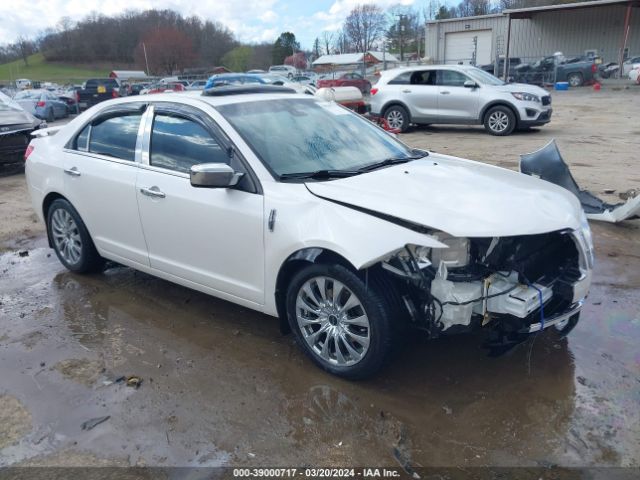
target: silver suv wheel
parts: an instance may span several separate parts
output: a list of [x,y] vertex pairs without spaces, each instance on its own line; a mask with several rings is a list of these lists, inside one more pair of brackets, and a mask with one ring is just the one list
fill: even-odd
[[495,111],[489,115],[488,124],[489,122],[489,128],[493,131],[497,133],[502,133],[508,128],[509,124],[509,120],[505,112],[499,111]]

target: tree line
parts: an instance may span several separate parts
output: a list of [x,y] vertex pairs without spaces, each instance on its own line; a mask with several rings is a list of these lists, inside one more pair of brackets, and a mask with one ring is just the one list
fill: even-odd
[[232,70],[267,69],[269,65],[287,63],[303,69],[308,57],[315,58],[325,54],[360,52],[385,49],[393,53],[422,57],[424,45],[424,25],[428,20],[472,16],[493,13],[506,9],[573,2],[577,0],[463,0],[455,6],[449,6],[440,0],[426,0],[414,6],[394,6],[385,10],[372,3],[364,3],[353,8],[338,31],[324,31],[315,40],[310,51],[303,51],[293,32],[284,32],[272,43],[248,44],[239,42],[228,28],[220,22],[202,19],[196,16],[184,17],[179,13],[171,10],[128,11],[113,17],[92,13],[76,23],[64,16],[54,28],[47,29],[35,40],[19,37],[15,42],[0,47],[0,64],[22,58],[27,65],[29,54],[40,51],[47,61],[125,65],[142,69],[152,74],[168,74],[191,67],[209,67],[223,65]]

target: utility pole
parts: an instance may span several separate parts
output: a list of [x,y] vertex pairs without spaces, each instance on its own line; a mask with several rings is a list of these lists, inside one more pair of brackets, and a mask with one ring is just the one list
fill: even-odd
[[149,67],[148,62],[146,48],[144,41],[143,44],[143,50],[145,59],[146,69],[146,74],[149,75],[150,75]]
[[399,37],[400,57],[400,61],[403,62],[403,42],[404,24],[403,20],[406,16],[406,14],[396,14],[395,16],[399,18],[399,23],[398,27]]

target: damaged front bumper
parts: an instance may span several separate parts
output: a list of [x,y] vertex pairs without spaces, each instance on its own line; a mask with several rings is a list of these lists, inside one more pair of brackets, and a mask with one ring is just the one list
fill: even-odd
[[544,322],[537,322],[521,329],[519,333],[525,333],[525,334],[538,332],[544,329],[554,326],[559,328],[565,325],[574,316],[579,314],[583,304],[583,300],[571,305],[568,309],[560,313],[555,314],[549,318],[544,320]]

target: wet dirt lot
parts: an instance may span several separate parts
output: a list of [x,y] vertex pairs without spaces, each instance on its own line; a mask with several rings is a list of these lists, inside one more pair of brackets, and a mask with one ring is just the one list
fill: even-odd
[[[172,466],[264,465],[327,466],[353,465],[424,466],[640,466],[640,221],[617,226],[593,224],[597,262],[593,286],[578,326],[566,340],[547,331],[503,358],[488,358],[477,335],[467,335],[429,341],[414,335],[376,380],[349,383],[319,371],[294,345],[292,337],[280,335],[277,320],[123,267],[113,266],[101,275],[79,276],[66,271],[46,244],[43,227],[34,220],[21,174],[0,179],[0,465],[137,465]],[[581,185],[600,193],[602,188],[625,190],[640,184],[640,169],[637,162],[639,125],[626,118],[638,110],[638,92],[605,91],[598,97],[587,91],[554,97],[555,119],[547,128],[498,140],[475,128],[433,127],[416,129],[402,137],[410,144],[517,168],[517,153],[532,151],[554,136]],[[144,379],[138,389],[113,380],[134,374]],[[92,429],[82,430],[83,421],[109,416]]]

